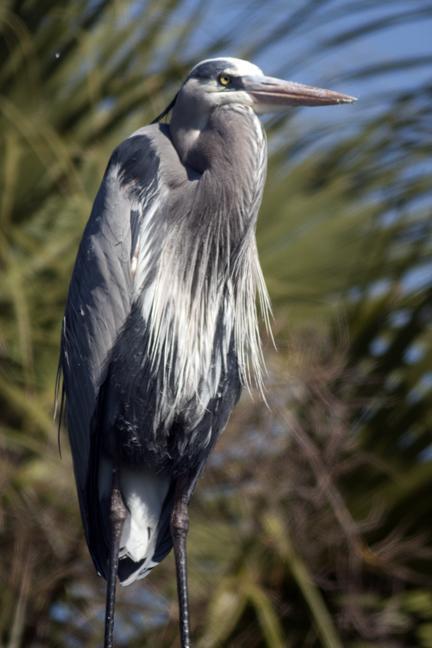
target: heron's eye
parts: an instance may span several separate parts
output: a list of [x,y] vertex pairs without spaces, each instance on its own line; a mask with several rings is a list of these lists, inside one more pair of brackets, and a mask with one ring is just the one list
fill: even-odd
[[229,85],[230,84],[232,80],[230,76],[222,73],[223,74],[218,75],[217,79],[219,84],[225,87]]

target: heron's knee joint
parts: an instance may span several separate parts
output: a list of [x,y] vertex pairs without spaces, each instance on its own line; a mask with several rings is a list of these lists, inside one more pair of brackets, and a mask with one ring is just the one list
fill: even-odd
[[124,522],[127,516],[127,510],[120,492],[118,488],[114,488],[112,493],[110,514],[110,518],[112,523],[117,523]]
[[173,535],[177,536],[184,536],[188,533],[189,527],[189,519],[187,509],[186,507],[182,507],[179,509],[174,509],[171,518],[171,531]]

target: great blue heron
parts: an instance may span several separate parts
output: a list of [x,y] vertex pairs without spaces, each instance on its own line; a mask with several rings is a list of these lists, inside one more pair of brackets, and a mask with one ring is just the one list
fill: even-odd
[[[204,60],[193,68],[169,107],[154,122],[130,135],[112,154],[81,242],[70,285],[63,325],[60,364],[64,382],[62,403],[67,403],[67,420],[81,513],[88,546],[97,571],[107,579],[105,647],[112,647],[116,577],[125,586],[145,576],[174,546],[180,614],[181,646],[190,647],[186,555],[189,499],[212,447],[225,426],[244,385],[261,384],[263,363],[259,338],[256,300],[258,296],[265,319],[269,312],[269,301],[257,254],[255,228],[266,175],[266,137],[256,114],[301,105],[315,106],[353,102],[351,96],[268,77],[255,65],[233,57]],[[157,122],[172,109],[170,125]]]

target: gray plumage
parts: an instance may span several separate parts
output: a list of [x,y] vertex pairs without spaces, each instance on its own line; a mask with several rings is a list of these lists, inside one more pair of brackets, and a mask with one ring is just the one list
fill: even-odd
[[259,68],[242,60],[226,58],[204,61],[193,69],[174,101],[170,126],[156,123],[136,131],[113,151],[82,239],[72,277],[63,324],[60,365],[63,375],[68,427],[82,517],[89,548],[98,571],[106,577],[110,552],[109,516],[113,469],[118,469],[120,490],[127,511],[120,541],[119,579],[126,584],[143,576],[171,549],[170,521],[176,483],[186,475],[189,495],[214,443],[224,427],[243,387],[262,386],[264,366],[258,328],[257,298],[265,322],[269,327],[270,305],[255,246],[255,228],[266,175],[266,139],[256,112],[297,103],[319,104],[349,101],[346,96],[264,77]]

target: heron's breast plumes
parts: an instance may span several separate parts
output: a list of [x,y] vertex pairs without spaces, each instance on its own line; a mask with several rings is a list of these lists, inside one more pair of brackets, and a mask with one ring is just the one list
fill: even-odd
[[[255,226],[264,183],[266,164],[266,151],[264,135],[257,119],[259,131],[251,134],[245,143],[241,160],[236,159],[235,151],[225,150],[225,158],[231,167],[221,178],[217,165],[206,170],[199,179],[182,189],[183,212],[179,213],[176,193],[167,191],[155,200],[149,197],[149,209],[142,212],[146,223],[140,229],[133,253],[135,293],[148,329],[148,353],[154,375],[158,379],[160,406],[155,411],[169,423],[180,412],[188,412],[198,420],[203,415],[210,399],[216,397],[229,363],[229,355],[235,353],[241,381],[247,388],[256,385],[262,389],[264,366],[258,326],[257,296],[265,321],[269,326],[270,304],[259,262],[255,239]],[[162,218],[157,205],[169,205]],[[236,169],[236,163],[241,161],[241,169]]]

